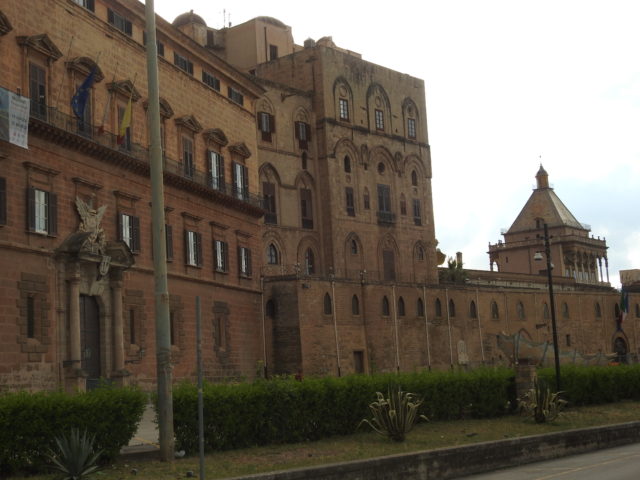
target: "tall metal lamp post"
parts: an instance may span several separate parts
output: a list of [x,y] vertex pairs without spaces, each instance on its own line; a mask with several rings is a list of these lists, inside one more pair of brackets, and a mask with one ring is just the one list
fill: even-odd
[[[548,232],[548,227],[547,223],[544,223],[544,236],[543,236],[545,248],[546,266],[547,273],[552,327],[552,335],[554,350],[556,382],[556,391],[559,392],[561,388],[560,365],[556,322],[555,305],[554,299],[552,273],[553,265],[551,261],[550,242],[550,238]],[[539,261],[543,260],[541,252],[537,252],[534,256],[534,260]]]

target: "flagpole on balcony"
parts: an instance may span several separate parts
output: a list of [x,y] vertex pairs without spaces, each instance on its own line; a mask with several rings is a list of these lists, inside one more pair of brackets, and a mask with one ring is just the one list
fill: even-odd
[[156,33],[154,0],[145,0],[145,10],[147,41],[148,103],[150,142],[149,150],[152,197],[152,219],[155,289],[157,386],[160,452],[162,461],[173,461],[174,453],[171,347],[170,326],[170,316],[166,261],[166,239],[164,213],[163,171],[161,143]]

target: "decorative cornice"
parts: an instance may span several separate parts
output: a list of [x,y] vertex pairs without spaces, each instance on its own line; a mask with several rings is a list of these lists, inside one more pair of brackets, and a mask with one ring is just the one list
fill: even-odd
[[235,232],[237,236],[247,238],[251,238],[253,235],[251,233],[240,230],[235,230]]
[[100,68],[95,61],[88,57],[76,57],[69,61],[65,62],[65,66],[70,70],[73,70],[83,75],[87,75],[95,68],[94,82],[97,83],[101,82],[105,78]]
[[110,92],[114,92],[122,95],[126,97],[131,97],[133,102],[137,102],[141,97],[141,95],[135,87],[132,82],[132,80],[125,80],[114,82],[107,84],[107,88]]
[[217,144],[223,147],[228,144],[228,140],[226,136],[222,130],[218,128],[213,129],[209,129],[205,130],[202,134],[206,142],[212,142]]
[[[170,118],[175,114],[169,103],[164,98],[160,97],[159,100],[159,110],[160,116],[166,119]],[[144,109],[147,111],[149,103],[148,99],[146,99],[143,104]]]
[[227,226],[214,221],[210,221],[209,224],[211,226],[214,228],[217,228],[221,230],[226,230],[230,227]]
[[141,197],[135,195],[130,193],[118,190],[114,190],[113,193],[116,197],[118,197],[130,200],[134,202],[138,201]]
[[175,119],[176,125],[186,128],[190,130],[195,133],[202,131],[203,127],[193,115],[186,115]]
[[89,187],[94,190],[99,190],[103,188],[103,185],[98,184],[85,179],[80,177],[74,177],[73,176],[72,181],[77,184],[82,184]]
[[235,153],[240,156],[244,158],[247,158],[251,156],[251,152],[243,141],[242,143],[237,143],[230,146],[229,149],[232,153]]
[[55,61],[60,58],[63,54],[49,37],[47,34],[38,34],[40,35],[26,36],[20,36],[16,37],[18,44],[30,48],[43,54],[51,60]]
[[181,212],[181,215],[183,218],[191,220],[195,222],[200,222],[202,219],[202,217],[197,216],[188,212],[183,212],[185,211]]
[[25,161],[24,163],[23,161],[23,166],[28,170],[33,170],[38,171],[47,175],[54,176],[59,175],[60,171],[56,170],[46,167],[33,163],[34,162]]
[[5,14],[1,11],[0,12],[0,36],[2,36],[6,34],[14,28],[12,26]]

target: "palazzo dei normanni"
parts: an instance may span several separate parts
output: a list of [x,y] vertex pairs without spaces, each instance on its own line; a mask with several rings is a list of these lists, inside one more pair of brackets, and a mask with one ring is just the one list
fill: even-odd
[[[170,22],[157,17],[157,37],[173,375],[175,380],[195,378],[195,297],[202,299],[204,374],[209,381],[277,374],[331,375],[508,365],[526,357],[537,363],[549,361],[551,334],[545,263],[531,260],[544,248],[539,237],[546,222],[553,238],[551,246],[559,343],[563,362],[637,361],[639,349],[640,292],[630,288],[628,310],[620,308],[620,293],[610,287],[606,243],[575,218],[552,189],[542,165],[536,174],[537,186],[501,242],[489,246],[490,271],[462,270],[459,261],[446,266],[437,246],[432,203],[431,158],[423,80],[369,62],[325,37],[295,45],[290,27],[272,17],[258,17],[237,26],[215,29],[191,11]],[[102,380],[152,389],[155,379],[154,289],[144,5],[136,0],[8,0],[0,5],[0,100],[0,120],[0,152],[0,390],[91,389]],[[14,122],[14,105],[29,104],[23,127]],[[29,134],[27,144],[21,146],[11,130]]]

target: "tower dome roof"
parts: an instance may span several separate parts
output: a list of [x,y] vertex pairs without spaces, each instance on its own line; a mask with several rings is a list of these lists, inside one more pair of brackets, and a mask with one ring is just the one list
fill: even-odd
[[193,10],[182,14],[175,18],[171,25],[178,27],[186,24],[193,23],[197,23],[206,26],[206,22],[199,15],[195,14]]

